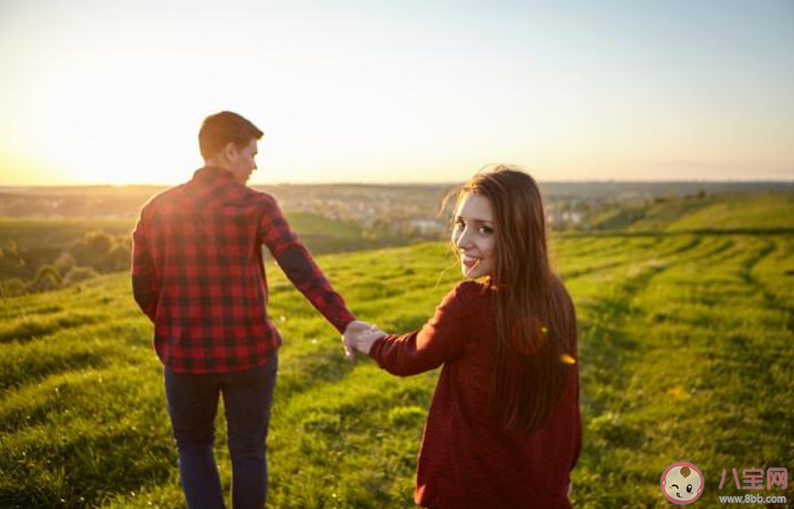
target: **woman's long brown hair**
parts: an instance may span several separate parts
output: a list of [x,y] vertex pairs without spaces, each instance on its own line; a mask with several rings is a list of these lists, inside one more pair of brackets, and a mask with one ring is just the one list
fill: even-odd
[[473,193],[488,198],[493,211],[496,249],[494,273],[492,279],[497,338],[493,392],[494,410],[507,429],[527,433],[535,432],[544,422],[559,398],[572,370],[575,329],[572,304],[562,284],[552,271],[548,256],[545,215],[540,191],[534,179],[524,172],[505,166],[498,166],[492,170],[479,173],[463,187],[458,196],[458,205],[467,194]]

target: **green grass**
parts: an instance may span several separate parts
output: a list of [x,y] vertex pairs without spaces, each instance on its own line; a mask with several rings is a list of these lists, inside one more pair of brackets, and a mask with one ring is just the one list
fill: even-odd
[[[577,305],[585,434],[583,455],[573,475],[576,508],[665,507],[658,480],[665,467],[676,461],[689,461],[701,468],[707,481],[697,507],[718,507],[717,495],[745,495],[733,487],[717,488],[723,469],[794,467],[794,348],[794,240],[790,235],[705,233],[689,226],[677,234],[559,236],[554,239],[555,261]],[[66,290],[5,300],[0,311],[0,508],[87,507],[118,508],[183,507],[163,393],[161,367],[150,346],[151,326],[133,304],[127,274],[112,274]],[[276,267],[267,266],[272,292],[270,310],[284,337],[269,443],[270,481],[269,508],[410,508],[417,449],[438,372],[403,379],[393,378],[365,359],[354,367],[345,362],[337,334],[289,284]],[[318,262],[358,316],[392,332],[419,327],[459,277],[444,243],[435,243],[374,251],[318,256]],[[230,475],[222,425],[217,450],[223,484],[228,488]],[[755,493],[785,495],[779,488]]]
[[[794,195],[788,194],[767,194],[765,195],[750,195],[739,198],[720,200],[701,209],[694,213],[678,217],[668,225],[668,229],[673,231],[686,230],[757,228],[774,229],[789,229],[794,228]],[[777,212],[770,215],[771,209]]]
[[713,195],[700,198],[694,197],[677,197],[656,200],[649,203],[619,204],[590,219],[592,227],[601,230],[610,230],[623,229],[636,232],[659,232],[756,230],[763,232],[772,232],[777,231],[789,233],[794,229],[794,193],[749,193],[732,195],[727,194]]

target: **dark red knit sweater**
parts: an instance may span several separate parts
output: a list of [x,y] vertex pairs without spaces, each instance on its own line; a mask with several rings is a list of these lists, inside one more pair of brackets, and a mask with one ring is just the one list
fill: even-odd
[[[443,365],[425,428],[419,457],[414,501],[421,506],[442,509],[472,509],[571,508],[566,493],[569,477],[581,450],[581,421],[578,398],[578,370],[574,369],[560,399],[542,428],[532,435],[509,432],[488,412],[491,381],[496,341],[495,321],[489,288],[471,281],[459,284],[443,300],[432,319],[420,330],[409,334],[385,336],[373,345],[369,355],[383,368],[396,375],[407,376],[427,371]],[[569,314],[575,322],[575,313]]]

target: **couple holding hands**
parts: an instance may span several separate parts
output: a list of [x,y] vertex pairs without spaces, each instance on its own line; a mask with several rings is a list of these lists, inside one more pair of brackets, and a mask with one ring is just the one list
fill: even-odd
[[267,489],[266,441],[281,338],[265,312],[268,295],[260,245],[265,244],[289,279],[341,334],[349,358],[354,359],[356,350],[372,358],[383,369],[401,377],[443,367],[427,418],[418,459],[414,500],[419,506],[437,509],[570,508],[570,474],[582,450],[575,312],[570,296],[549,265],[544,208],[537,183],[523,171],[503,166],[476,175],[459,190],[452,223],[452,245],[465,278],[444,297],[432,318],[418,331],[392,335],[354,318],[289,225],[273,197],[246,186],[263,132],[236,113],[222,112],[205,118],[198,136],[205,164],[189,182],[162,192],[145,204],[133,234],[132,280],[135,299],[154,324],[154,347],[164,366],[165,392],[179,459],[180,480],[190,509],[225,507],[213,450],[215,417],[219,398],[223,396],[232,469],[232,501],[234,509],[264,508]]

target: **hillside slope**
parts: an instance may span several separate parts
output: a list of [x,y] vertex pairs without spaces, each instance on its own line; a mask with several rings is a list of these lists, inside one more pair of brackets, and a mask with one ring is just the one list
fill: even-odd
[[[698,507],[718,507],[716,494],[745,494],[730,486],[717,490],[722,470],[794,466],[794,395],[789,388],[794,375],[794,354],[790,344],[794,326],[794,238],[780,235],[682,235],[622,237],[563,237],[556,239],[556,263],[577,305],[585,430],[583,455],[573,475],[575,507],[655,507],[661,499],[658,477],[672,461],[691,461],[706,475],[706,489]],[[70,289],[3,301],[0,321],[0,507],[178,508],[183,503],[163,395],[161,367],[150,346],[151,326],[133,304],[127,274],[113,274]],[[269,445],[271,479],[269,508],[410,508],[417,447],[438,372],[402,379],[391,377],[366,359],[353,367],[344,360],[336,332],[320,318],[274,266],[267,266],[272,291],[270,310],[284,337]],[[318,261],[359,318],[376,323],[388,331],[404,331],[420,326],[460,275],[445,246],[441,243],[318,257]],[[228,486],[229,472],[225,447],[217,448],[223,482]],[[222,431],[216,436],[219,447],[226,439]],[[778,488],[763,494],[786,494]]]
[[794,193],[773,193],[760,194],[722,194],[703,196],[657,198],[651,201],[631,204],[618,204],[591,219],[591,228],[598,230],[616,230],[623,229],[634,232],[671,231],[701,231],[750,230],[777,231],[791,233],[794,229]]

